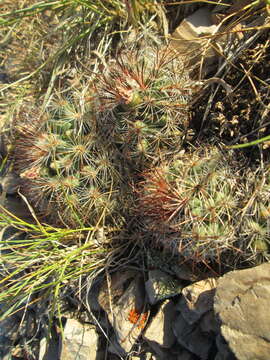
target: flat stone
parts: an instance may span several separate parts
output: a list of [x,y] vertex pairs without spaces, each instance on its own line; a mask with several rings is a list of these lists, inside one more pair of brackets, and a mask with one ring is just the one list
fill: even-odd
[[171,300],[166,300],[161,306],[159,310],[150,323],[147,328],[144,334],[143,333],[143,338],[147,341],[155,342],[163,348],[170,348],[175,341],[175,337],[172,328],[172,324],[176,316],[175,305]]
[[110,355],[115,356],[113,355],[117,356],[117,360],[120,358],[118,357],[126,358],[127,353],[119,343],[119,340],[115,333],[110,337],[109,341],[110,340],[109,344],[108,351],[110,354]]
[[176,360],[176,356],[175,355],[171,353],[169,349],[166,349],[158,345],[157,342],[153,341],[148,341],[148,344],[155,354],[157,360]]
[[205,35],[211,35],[218,29],[217,25],[213,24],[210,10],[205,7],[199,9],[195,12],[183,20],[174,32],[171,37],[171,46],[178,51],[180,55],[185,55],[189,54],[192,59],[195,55],[201,54],[204,46],[207,46],[207,50],[203,55],[208,58],[214,56],[215,54],[214,50],[208,44],[207,38],[204,38]]
[[180,281],[167,274],[160,270],[150,270],[148,274],[149,274],[149,280],[146,282],[145,286],[149,301],[150,304],[155,304],[159,301],[178,295],[181,291],[183,287]]
[[181,280],[185,280],[194,282],[199,279],[197,277],[191,269],[184,263],[179,259],[179,256],[173,256],[171,252],[160,251],[155,249],[149,249],[147,252],[147,265],[149,270],[158,269],[168,274],[176,277]]
[[110,306],[110,300],[114,305],[124,293],[129,283],[140,274],[138,271],[132,270],[127,270],[122,272],[118,272],[111,275],[109,279],[101,278],[93,284],[88,293],[88,301],[91,311],[99,311],[102,309],[107,312],[111,311]]
[[215,338],[205,334],[200,330],[199,324],[189,324],[181,314],[179,314],[176,319],[173,325],[173,330],[178,342],[186,349],[192,353],[196,355],[202,360],[208,360],[208,356],[213,343]]
[[264,360],[269,360],[270,348],[270,314],[269,310],[270,294],[270,264],[266,263],[250,269],[235,271],[228,273],[219,279],[214,302],[214,310],[221,323],[221,332],[228,344],[230,348],[239,360],[252,360],[257,359]]
[[13,343],[14,343],[17,338],[18,330],[20,322],[20,320],[16,314],[11,316],[10,316],[0,322],[0,359],[6,360],[10,359],[10,355]]
[[186,350],[183,350],[179,355],[178,353],[177,360],[197,360],[198,358],[193,354]]
[[28,208],[26,204],[19,196],[11,195],[7,195],[3,192],[0,196],[0,204],[7,210],[11,213],[23,220],[30,222],[33,221],[33,217],[32,217]]
[[177,310],[181,312],[182,315],[189,324],[193,324],[199,320],[202,316],[204,314],[209,311],[213,308],[213,303],[215,291],[217,280],[213,278],[208,278],[210,279],[202,280],[184,288],[182,291],[182,296],[177,305]]
[[199,322],[199,325],[203,333],[206,333],[215,335],[219,334],[220,328],[218,321],[213,310],[210,310],[203,315]]
[[228,345],[220,333],[217,337],[216,335],[216,346],[218,350],[218,351],[215,357],[215,360],[237,360],[233,353],[231,351]]
[[6,138],[7,136],[8,135],[4,134],[3,129],[5,125],[1,121],[0,119],[0,133],[1,131],[0,138],[0,158],[1,160],[5,157],[7,156]]
[[[143,284],[143,276],[137,276],[130,284],[123,294],[116,303],[112,305],[111,311],[108,312],[108,318],[115,332],[116,338],[120,348],[126,353],[129,353],[145,326],[148,320],[149,312],[146,308],[145,296],[145,292]],[[115,353],[112,347],[110,351],[117,354],[119,353],[119,349]]]
[[61,356],[61,360],[75,360],[73,359],[82,360],[95,360],[96,358],[98,346],[98,336],[94,328],[87,325],[83,325],[74,319],[68,319],[65,326],[64,331],[64,335],[63,346]]
[[20,177],[16,174],[12,172],[8,172],[5,176],[1,178],[0,183],[2,187],[2,191],[9,195],[15,194],[19,188],[21,181]]

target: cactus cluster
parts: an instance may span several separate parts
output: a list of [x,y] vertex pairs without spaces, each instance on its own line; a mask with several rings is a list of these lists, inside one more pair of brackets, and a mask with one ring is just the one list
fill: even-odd
[[[95,83],[82,92],[71,89],[51,100],[44,113],[21,112],[19,120],[16,125],[14,148],[14,167],[22,179],[21,190],[35,209],[55,223],[59,222],[68,226],[85,225],[94,225],[102,221],[109,224],[131,213],[141,216],[140,222],[155,241],[195,262],[216,261],[222,253],[230,249],[254,258],[259,254],[267,259],[269,253],[270,171],[266,172],[265,179],[257,187],[255,178],[249,183],[256,187],[256,192],[244,184],[244,177],[231,152],[222,153],[218,147],[211,145],[199,146],[191,150],[188,146],[183,150],[183,143],[189,130],[189,103],[196,88],[195,82],[190,79],[180,59],[176,57],[165,47],[160,49],[148,46],[140,49],[134,47],[125,49],[115,61],[110,61],[103,75],[98,74]],[[132,209],[136,202],[136,210]]]
[[145,178],[138,191],[139,195],[138,209],[142,213],[147,230],[152,231],[156,240],[172,250],[176,246],[176,251],[186,258],[197,262],[218,258],[222,252],[231,248],[236,240],[235,232],[236,226],[235,219],[240,210],[242,193],[239,187],[237,173],[229,164],[229,159],[225,159],[216,147],[203,147],[190,154],[184,154],[176,156],[168,162],[145,173]]
[[111,141],[117,144],[125,158],[136,163],[140,162],[142,168],[147,164],[151,163],[162,153],[175,152],[179,151],[188,128],[188,105],[194,91],[194,82],[189,77],[180,58],[176,56],[167,48],[158,49],[153,46],[140,49],[125,49],[114,62],[109,64],[107,70],[101,78],[96,87],[100,105],[99,122],[104,132],[110,136]]
[[85,224],[96,224],[103,214],[113,216],[117,207],[116,199],[120,186],[121,179],[118,170],[114,163],[114,154],[98,136],[96,129],[95,116],[91,104],[87,104],[83,98],[74,93],[67,97],[60,96],[51,102],[45,114],[41,115],[35,114],[37,118],[32,118],[33,114],[28,114],[28,119],[21,120],[16,129],[16,136],[14,147],[15,168],[22,180],[21,189],[22,193],[26,195],[32,205],[44,215],[59,220],[66,225]]
[[263,174],[254,173],[249,175],[248,184],[249,196],[248,201],[243,211],[239,237],[241,245],[242,252],[246,253],[246,258],[255,263],[259,263],[265,260],[270,261],[270,168],[263,170]]

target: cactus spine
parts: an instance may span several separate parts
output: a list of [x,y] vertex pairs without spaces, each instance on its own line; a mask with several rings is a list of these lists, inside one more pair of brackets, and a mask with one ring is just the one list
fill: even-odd
[[166,48],[159,50],[153,47],[148,47],[141,49],[128,49],[122,52],[116,61],[108,65],[108,70],[97,84],[97,91],[100,103],[100,111],[99,121],[102,127],[110,136],[112,141],[117,143],[126,158],[135,162],[141,161],[143,165],[151,163],[162,152],[166,154],[173,151],[177,152],[180,148],[188,126],[188,103],[192,97],[194,83],[189,78],[183,67],[183,63]]
[[76,93],[67,97],[61,97],[51,102],[45,115],[38,117],[31,124],[26,120],[17,127],[17,134],[15,142],[15,167],[22,179],[22,191],[30,201],[41,213],[68,225],[95,224],[105,214],[112,219],[116,204],[116,197],[119,189],[120,175],[114,163],[114,153],[106,144],[99,140],[96,128],[95,118],[91,105],[85,102],[83,97],[76,97]]
[[197,262],[218,258],[220,253],[231,248],[236,240],[235,231],[235,218],[239,211],[239,202],[241,194],[237,188],[237,175],[224,160],[218,149],[214,147],[199,148],[191,154],[181,155],[155,169],[145,173],[145,179],[139,192],[139,210],[142,211],[146,228],[152,231],[156,240],[171,249],[177,247],[177,251],[186,258]]

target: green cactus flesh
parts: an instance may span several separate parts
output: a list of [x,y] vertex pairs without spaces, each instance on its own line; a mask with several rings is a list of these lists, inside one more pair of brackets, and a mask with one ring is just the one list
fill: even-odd
[[97,91],[100,103],[99,121],[103,129],[109,133],[113,141],[118,143],[126,157],[133,159],[153,160],[160,151],[178,151],[182,143],[188,125],[188,105],[193,93],[193,83],[188,76],[179,57],[175,57],[168,49],[159,50],[150,47],[146,50],[128,49],[119,56],[118,60],[108,66],[108,70],[97,85]]
[[26,122],[19,127],[17,131],[18,135],[15,142],[15,166],[22,179],[22,191],[36,208],[41,212],[70,225],[81,223],[95,224],[103,214],[113,216],[120,180],[120,175],[114,163],[114,156],[113,151],[100,141],[96,141],[98,136],[95,126],[95,118],[88,104],[81,105],[82,100],[78,101],[72,99],[60,98],[57,102],[48,107],[46,115],[42,116],[31,123]]
[[235,217],[238,212],[238,195],[236,190],[237,180],[237,175],[226,163],[216,148],[199,149],[192,154],[183,155],[145,174],[145,179],[140,196],[139,206],[143,213],[147,228],[152,230],[156,239],[167,247],[178,247],[178,251],[185,257],[197,261],[215,258],[222,252],[232,247],[235,240]]

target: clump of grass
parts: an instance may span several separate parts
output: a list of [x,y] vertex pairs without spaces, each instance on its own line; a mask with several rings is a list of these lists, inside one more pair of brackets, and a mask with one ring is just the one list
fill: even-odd
[[61,228],[48,225],[43,225],[36,220],[30,222],[23,220],[3,209],[0,215],[0,226],[5,229],[12,228],[17,230],[16,236],[8,237],[3,231],[0,243],[1,259],[1,276],[0,281],[2,289],[0,296],[1,308],[1,319],[42,299],[47,302],[53,316],[57,312],[60,317],[60,308],[61,288],[71,281],[76,281],[82,276],[86,274],[90,276],[103,268],[107,257],[111,250],[98,238],[97,234],[99,230],[98,226],[94,227]]
[[241,187],[238,181],[237,167],[232,167],[233,159],[226,158],[226,160],[216,147],[199,148],[192,153],[183,154],[174,158],[158,167],[144,173],[145,179],[142,183],[142,187],[138,189],[138,210],[141,214],[146,228],[152,232],[155,240],[171,250],[177,252],[186,259],[196,262],[211,261],[216,261],[220,258],[220,254],[226,250],[233,249],[236,238],[236,219],[241,209]]

